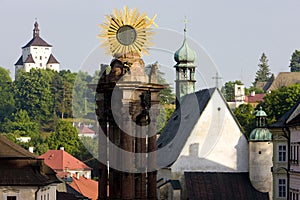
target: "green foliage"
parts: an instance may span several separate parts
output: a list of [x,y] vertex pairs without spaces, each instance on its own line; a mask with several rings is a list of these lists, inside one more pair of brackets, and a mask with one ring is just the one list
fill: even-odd
[[224,87],[222,88],[222,92],[226,100],[226,101],[231,102],[229,101],[234,101],[235,97],[235,90],[234,92],[235,88],[235,84],[241,85],[243,84],[240,80],[236,80],[234,81],[230,81],[225,83]]
[[259,61],[258,67],[259,67],[258,71],[256,73],[255,80],[253,84],[255,86],[257,82],[265,82],[270,81],[270,80],[272,76],[271,71],[270,73],[270,68],[269,68],[267,56],[266,57],[265,53],[262,53],[262,55]]
[[14,93],[16,104],[16,110],[27,110],[28,114],[31,119],[40,123],[47,123],[50,118],[51,120],[53,113],[53,100],[51,92],[51,84],[53,75],[53,71],[47,70],[36,69],[32,69],[29,73],[23,71],[19,71],[18,75],[14,83],[15,87]]
[[94,78],[86,72],[79,71],[77,75],[73,90],[73,111],[74,116],[78,117],[82,117],[86,115],[91,112],[95,113],[94,112],[94,101],[95,97],[94,93],[88,86],[88,84],[93,83],[91,82],[96,80]]
[[240,124],[243,128],[247,136],[248,138],[251,132],[255,127],[255,115],[253,115],[254,111],[254,108],[249,104],[241,104],[239,107],[234,110],[234,114],[237,119],[238,120]]
[[290,66],[290,71],[293,72],[299,72],[300,70],[300,51],[296,50],[293,53],[291,58],[289,68]]
[[265,92],[261,89],[257,88],[253,86],[251,86],[247,89],[246,90],[245,94],[248,95],[252,92],[254,91],[256,95],[257,94],[262,94]]
[[3,122],[5,117],[10,115],[14,110],[14,102],[12,86],[12,81],[9,74],[9,71],[1,67],[0,68],[0,110],[0,124]]
[[51,134],[46,140],[47,145],[48,143],[49,149],[53,149],[56,150],[60,148],[60,147],[64,147],[67,152],[73,155],[74,155],[79,152],[79,148],[80,144],[79,140],[78,133],[75,127],[73,127],[71,123],[60,120],[59,119],[56,129],[56,131]]
[[268,116],[269,122],[268,120],[269,125],[277,120],[287,111],[294,105],[299,98],[300,94],[300,86],[299,84],[295,84],[287,87],[282,87],[277,90],[274,90],[270,93],[265,96],[264,101],[264,102],[260,104],[264,109],[264,110]]
[[5,133],[13,133],[16,137],[23,136],[34,137],[38,135],[38,124],[35,122],[31,121],[28,115],[27,111],[23,110],[19,110],[18,112],[12,114],[10,118],[6,118],[2,126],[2,131]]

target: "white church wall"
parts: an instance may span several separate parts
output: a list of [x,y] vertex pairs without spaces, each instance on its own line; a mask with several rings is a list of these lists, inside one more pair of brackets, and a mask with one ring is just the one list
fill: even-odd
[[218,91],[215,91],[198,121],[182,150],[177,160],[171,167],[172,172],[177,172],[182,173],[185,171],[230,172],[248,172],[248,143],[246,137],[241,132],[239,127],[227,107],[225,102],[220,95]]

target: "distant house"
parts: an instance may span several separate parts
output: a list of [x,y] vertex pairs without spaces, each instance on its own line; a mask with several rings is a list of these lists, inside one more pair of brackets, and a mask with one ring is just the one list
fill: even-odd
[[264,98],[266,94],[255,94],[254,90],[250,95],[246,95],[245,98],[245,103],[248,104],[252,105],[254,108],[260,103],[264,101]]
[[84,163],[71,155],[65,151],[64,150],[62,147],[60,150],[49,150],[45,153],[38,157],[44,159],[46,164],[50,167],[55,171],[57,172],[58,176],[62,178],[66,176],[72,176],[77,174],[78,175],[83,176],[90,179],[91,177],[91,171],[92,169]]
[[267,92],[278,89],[281,87],[285,86],[289,86],[293,84],[300,84],[300,72],[280,72],[275,79],[271,84],[266,91]]
[[33,154],[14,143],[10,141],[4,136],[0,135],[0,180],[0,200],[49,200],[56,200],[56,189],[57,185],[62,182],[57,179],[56,174],[52,169],[45,164],[43,159],[38,158]]
[[86,126],[81,126],[80,125],[79,130],[78,136],[80,137],[84,136],[85,137],[89,137],[93,138],[97,136],[95,131],[91,129]]

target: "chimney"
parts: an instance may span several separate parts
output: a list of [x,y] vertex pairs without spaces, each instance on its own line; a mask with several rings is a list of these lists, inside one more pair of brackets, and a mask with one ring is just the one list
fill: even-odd
[[251,96],[255,96],[255,91],[251,91],[250,97]]
[[59,149],[64,151],[64,147],[59,147],[61,148]]
[[34,149],[34,147],[30,146],[32,147],[29,147],[28,151],[32,153],[33,153]]

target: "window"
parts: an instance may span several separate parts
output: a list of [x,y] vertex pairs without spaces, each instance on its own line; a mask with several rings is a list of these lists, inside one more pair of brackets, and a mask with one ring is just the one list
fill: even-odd
[[297,189],[290,188],[290,193],[289,194],[290,198],[288,199],[293,200],[299,200],[299,190]]
[[279,145],[278,148],[278,161],[281,162],[285,162],[286,160],[286,145]]
[[278,179],[278,197],[286,197],[286,179]]
[[17,197],[15,196],[7,196],[7,200],[17,200]]
[[42,67],[42,63],[40,63],[40,67]]
[[290,160],[291,164],[298,164],[299,158],[299,144],[295,143],[291,143],[290,152]]
[[42,60],[42,56],[40,56],[40,60]]

